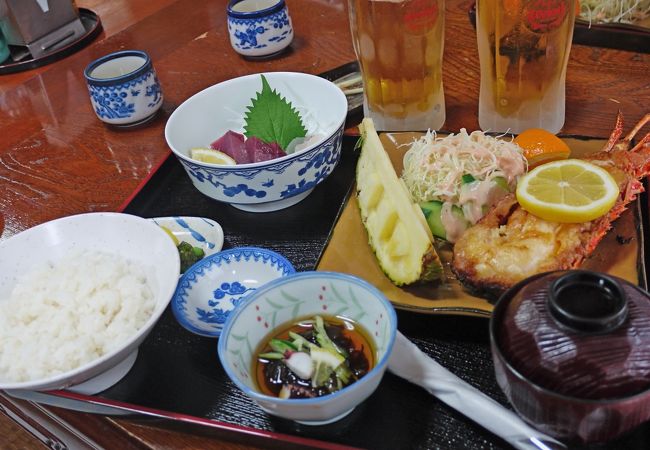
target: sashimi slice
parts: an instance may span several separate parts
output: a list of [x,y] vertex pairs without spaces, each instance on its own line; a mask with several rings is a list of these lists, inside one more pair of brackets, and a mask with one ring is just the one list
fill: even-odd
[[265,161],[285,156],[286,154],[277,143],[267,143],[254,136],[250,136],[245,142],[245,146],[248,153],[248,157],[251,162],[258,162]]
[[234,159],[239,164],[246,164],[254,161],[250,157],[246,147],[244,135],[230,130],[218,139],[210,144],[210,148],[221,151]]

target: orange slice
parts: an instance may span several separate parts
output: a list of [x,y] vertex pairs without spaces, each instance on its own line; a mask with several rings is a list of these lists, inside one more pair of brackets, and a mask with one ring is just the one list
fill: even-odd
[[524,155],[529,163],[529,168],[533,168],[540,165],[552,161],[566,159],[570,156],[570,149],[566,143],[553,134],[543,129],[533,128],[524,131],[515,138],[514,142],[524,150]]

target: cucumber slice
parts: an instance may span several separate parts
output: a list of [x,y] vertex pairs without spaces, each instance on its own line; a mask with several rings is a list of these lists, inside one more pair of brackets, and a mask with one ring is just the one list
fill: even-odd
[[279,339],[272,339],[269,341],[269,345],[275,352],[284,353],[288,351],[293,352],[297,351],[296,346],[291,342]]
[[[420,206],[427,221],[427,223],[433,235],[443,239],[447,239],[447,233],[444,225],[442,221],[442,209],[443,203],[439,201],[420,202]],[[468,227],[468,223],[461,208],[455,205],[453,205],[451,210],[456,219],[464,224],[465,229]]]
[[280,360],[284,358],[284,354],[279,352],[268,352],[266,353],[262,353],[257,356],[260,358],[270,360]]
[[466,175],[462,175],[461,180],[463,184],[468,184],[475,181],[475,177],[473,175],[469,174],[464,174]]
[[442,223],[441,216],[442,206],[442,202],[438,201],[421,202],[420,205],[426,219],[428,225],[433,235],[446,240],[446,231]]
[[510,192],[510,189],[508,185],[507,180],[503,177],[496,177],[492,180],[498,187],[507,192]]
[[304,347],[308,348],[310,344],[310,342],[302,336],[297,333],[290,331],[288,336],[292,338],[292,343],[296,348],[299,352]]

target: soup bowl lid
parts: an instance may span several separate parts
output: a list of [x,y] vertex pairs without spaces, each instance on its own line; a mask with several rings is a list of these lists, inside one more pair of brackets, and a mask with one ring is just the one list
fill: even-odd
[[627,281],[601,273],[583,270],[549,272],[532,277],[514,286],[501,297],[495,308],[490,329],[493,346],[520,376],[540,387],[562,395],[589,400],[615,399],[636,395],[650,388],[650,301],[649,294]]

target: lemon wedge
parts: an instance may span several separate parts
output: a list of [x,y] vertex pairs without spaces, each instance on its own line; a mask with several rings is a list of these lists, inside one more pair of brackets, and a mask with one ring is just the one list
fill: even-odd
[[190,151],[190,157],[197,161],[214,164],[227,165],[235,165],[236,161],[228,155],[220,151],[212,149],[206,148],[192,148]]
[[173,233],[170,229],[162,225],[159,225],[159,227],[163,229],[173,241],[176,246],[180,245],[179,244],[179,240],[178,239]]
[[517,200],[525,210],[545,220],[556,222],[571,223],[578,223],[591,221],[607,213],[617,200],[619,193],[618,185],[610,174],[601,167],[579,159],[568,159],[547,163],[537,167],[525,175],[519,180],[516,191]]

